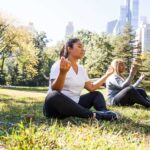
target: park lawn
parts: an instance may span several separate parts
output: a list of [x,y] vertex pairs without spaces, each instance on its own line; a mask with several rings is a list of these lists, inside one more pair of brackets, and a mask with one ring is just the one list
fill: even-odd
[[[122,116],[120,120],[112,122],[106,121],[100,121],[89,119],[72,118],[72,117],[62,120],[51,119],[47,119],[43,116],[42,111],[43,101],[47,93],[42,90],[33,91],[25,90],[27,91],[22,91],[18,89],[2,89],[1,87],[0,92],[0,148],[3,147],[7,149],[18,150],[30,150],[32,149],[37,150],[41,149],[46,150],[53,149],[76,150],[108,150],[150,150],[150,109],[146,109],[142,106],[136,105],[132,107],[108,107],[112,110],[119,112]],[[24,118],[24,114],[33,114],[34,116],[33,120],[29,121]],[[101,91],[106,95],[106,92],[103,88]],[[150,89],[149,94],[150,96]],[[36,88],[33,89],[36,90]]]
[[36,91],[42,92],[46,92],[48,89],[47,85],[46,87],[36,87],[22,86],[3,86],[0,88],[4,89],[8,89],[12,90],[10,89],[14,90],[25,91],[35,91],[38,92]]

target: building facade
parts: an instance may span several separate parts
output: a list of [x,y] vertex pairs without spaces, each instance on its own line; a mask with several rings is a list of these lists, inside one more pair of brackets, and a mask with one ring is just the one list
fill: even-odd
[[68,22],[67,26],[66,27],[65,37],[67,37],[73,35],[74,31],[74,27],[72,22]]

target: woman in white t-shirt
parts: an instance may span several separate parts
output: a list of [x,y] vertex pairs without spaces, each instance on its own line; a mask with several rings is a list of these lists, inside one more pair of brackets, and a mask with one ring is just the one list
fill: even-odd
[[[55,62],[51,69],[50,73],[50,77],[51,87],[45,100],[43,111],[44,115],[49,118],[63,118],[73,116],[84,118],[95,118],[99,120],[100,119],[111,120],[117,119],[117,113],[113,112],[107,110],[105,101],[104,96],[99,92],[94,90],[98,89],[103,83],[104,83],[108,76],[112,74],[113,70],[108,70],[105,75],[101,77],[98,81],[94,82],[95,83],[91,82],[83,66],[78,64],[78,60],[82,58],[84,56],[84,52],[83,45],[79,39],[74,38],[69,40],[68,41],[64,47],[61,52],[61,58],[59,61]],[[91,92],[81,96],[80,95],[83,88],[84,88]],[[96,109],[96,112],[91,112],[93,111],[89,110],[92,106]]]

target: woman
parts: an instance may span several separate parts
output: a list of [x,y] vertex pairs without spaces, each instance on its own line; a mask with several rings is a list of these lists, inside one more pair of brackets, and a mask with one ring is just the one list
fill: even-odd
[[136,103],[142,105],[146,107],[150,107],[150,102],[149,98],[144,89],[137,88],[138,86],[144,78],[144,75],[141,75],[139,79],[132,85],[131,86],[131,81],[132,81],[137,71],[136,71],[137,69],[135,64],[131,66],[130,72],[128,77],[126,80],[122,74],[124,73],[125,69],[125,64],[122,59],[116,59],[112,61],[111,65],[114,70],[114,73],[108,78],[106,82],[106,86],[108,91],[108,95],[109,101],[111,105],[122,105],[120,106],[129,105],[133,105]]
[[[50,74],[51,87],[52,91],[49,92],[45,100],[44,106],[43,109],[44,115],[47,117],[58,118],[64,118],[68,117],[73,116],[84,118],[92,118],[110,120],[117,119],[117,113],[113,112],[107,110],[105,101],[104,97],[100,92],[96,91],[95,90],[99,88],[105,81],[109,75],[113,72],[111,69],[107,71],[105,75],[100,78],[97,82],[92,83],[89,79],[84,68],[80,65],[78,64],[78,60],[82,58],[84,54],[84,52],[83,45],[79,39],[74,38],[69,40],[68,41],[64,47],[61,52],[61,57],[63,54],[63,57],[52,66]],[[81,92],[83,88],[87,89],[90,93],[80,96]],[[96,110],[98,111],[95,112],[91,112],[93,111],[89,110],[93,105]]]

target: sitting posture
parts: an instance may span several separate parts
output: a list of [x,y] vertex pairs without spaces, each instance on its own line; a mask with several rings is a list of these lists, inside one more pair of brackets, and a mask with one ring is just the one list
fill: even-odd
[[142,105],[146,107],[150,107],[150,102],[149,98],[144,89],[140,88],[137,88],[139,84],[140,84],[144,77],[144,75],[141,75],[139,79],[133,84],[131,84],[131,82],[133,79],[137,71],[137,69],[136,65],[132,65],[130,71],[129,75],[126,80],[122,74],[125,70],[125,63],[120,59],[116,59],[112,61],[111,66],[114,70],[114,73],[107,79],[106,83],[106,87],[108,91],[108,96],[110,104],[111,105],[119,105],[123,106],[128,105],[133,105],[136,103]]
[[[108,120],[116,120],[118,116],[117,117],[117,113],[113,112],[107,110],[105,101],[104,97],[101,92],[95,91],[95,90],[99,88],[106,80],[108,76],[112,74],[113,70],[108,70],[105,75],[102,76],[98,81],[94,82],[94,83],[90,81],[86,72],[82,65],[78,65],[78,60],[82,58],[84,54],[84,52],[83,45],[79,39],[73,38],[75,39],[70,39],[63,48],[60,54],[61,55],[61,59],[53,64],[53,65],[50,72],[50,81],[51,87],[48,93],[44,103],[43,112],[46,117],[51,118],[64,118],[68,117],[73,116],[84,118],[92,118]],[[81,96],[80,95],[83,88],[87,89],[90,92]],[[97,111],[93,112],[89,109],[93,106],[96,110]]]

